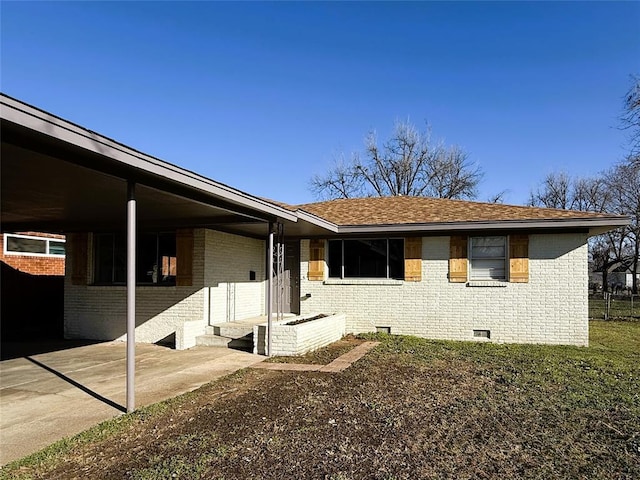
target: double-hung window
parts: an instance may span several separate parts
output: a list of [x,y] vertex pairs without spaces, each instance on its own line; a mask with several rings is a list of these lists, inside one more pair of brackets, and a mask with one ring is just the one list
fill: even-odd
[[505,236],[487,236],[485,237],[471,237],[469,250],[470,272],[470,279],[479,281],[490,280],[507,280],[507,242]]
[[347,240],[329,240],[328,247],[329,278],[379,278],[402,279],[404,275],[404,239],[349,239]]
[[[175,285],[176,279],[176,233],[141,233],[137,239],[136,274],[136,283],[140,285]],[[126,280],[126,238],[124,234],[114,233],[94,234],[94,283],[101,285],[125,284]]]

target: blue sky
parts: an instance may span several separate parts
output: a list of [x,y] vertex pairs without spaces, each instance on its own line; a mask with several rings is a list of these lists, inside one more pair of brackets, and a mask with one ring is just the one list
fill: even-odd
[[64,2],[1,2],[1,91],[150,154],[248,192],[291,203],[314,201],[307,184],[312,174],[326,172],[335,153],[362,150],[364,135],[374,128],[381,139],[389,134],[396,119],[409,119],[420,127],[428,121],[435,137],[463,147],[485,172],[478,200],[507,189],[506,203],[526,203],[529,193],[546,174],[560,169],[576,175],[592,175],[625,157],[625,134],[616,128],[631,74],[640,74],[640,2],[555,2],[365,3]]

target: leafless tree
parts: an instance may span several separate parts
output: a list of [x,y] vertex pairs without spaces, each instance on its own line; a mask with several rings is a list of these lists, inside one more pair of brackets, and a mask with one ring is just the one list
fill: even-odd
[[633,280],[632,289],[633,293],[638,293],[638,283],[637,278],[640,260],[640,77],[632,76],[632,85],[625,96],[625,112],[621,118],[621,128],[630,130],[630,152],[626,159],[593,178],[573,178],[565,173],[555,173],[548,175],[537,189],[530,194],[529,205],[587,211],[608,212],[629,216],[632,220],[630,225],[593,238],[589,242],[590,260],[595,270],[603,272],[603,288],[608,289],[607,274],[615,268],[621,267],[631,272]]
[[566,172],[550,173],[545,178],[542,183],[535,192],[531,192],[529,202],[529,206],[541,206],[547,208],[570,209],[572,208],[573,201],[571,192],[572,188],[572,180]]
[[630,153],[630,161],[635,164],[640,164],[640,76],[634,76],[631,77],[632,84],[624,97],[624,112],[621,117],[621,128],[629,131]]
[[626,232],[624,229],[618,229],[593,237],[589,241],[589,260],[593,271],[602,272],[602,285],[604,291],[608,291],[609,286],[608,279],[608,273],[618,267],[623,266],[623,260],[627,255],[629,249],[627,241]]
[[509,189],[505,189],[495,194],[491,195],[487,198],[487,202],[490,203],[495,203],[500,204],[504,203],[504,198],[507,193],[509,193]]
[[608,183],[604,177],[600,176],[588,178],[573,178],[565,172],[548,174],[539,187],[530,194],[529,205],[571,210],[604,212],[610,203],[611,197]]
[[637,276],[639,267],[640,247],[640,164],[635,158],[630,156],[624,161],[613,167],[606,175],[611,199],[610,205],[613,212],[631,217],[631,224],[624,228],[627,246],[626,253],[621,259],[624,266],[631,271],[633,282],[632,287],[633,293],[638,293],[638,287]]
[[363,196],[365,192],[364,186],[364,182],[361,175],[357,175],[351,162],[346,161],[342,153],[338,156],[334,157],[333,164],[328,174],[324,176],[314,175],[310,183],[313,190],[317,198],[351,198]]
[[310,188],[317,198],[347,198],[355,196],[432,196],[442,198],[475,198],[478,184],[483,175],[480,168],[471,161],[465,151],[456,146],[446,146],[441,142],[432,142],[429,130],[421,132],[409,122],[396,122],[391,139],[380,145],[374,131],[366,137],[364,154],[354,153],[349,161],[345,160],[343,154],[325,175],[316,175],[311,179]]
[[639,269],[640,247],[640,164],[630,157],[593,178],[573,178],[565,173],[556,173],[548,175],[537,190],[531,193],[529,204],[533,206],[540,206],[585,211],[610,212],[631,217],[631,225],[606,233],[589,240],[590,259],[595,270],[603,272],[603,288],[608,289],[607,273],[618,267],[631,271],[633,279],[632,291],[638,293],[637,274]]

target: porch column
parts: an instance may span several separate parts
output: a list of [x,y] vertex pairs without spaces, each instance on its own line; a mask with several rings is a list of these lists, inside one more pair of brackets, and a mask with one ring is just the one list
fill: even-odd
[[127,302],[127,325],[126,366],[126,406],[127,412],[132,412],[135,408],[135,320],[136,308],[135,304],[136,296],[136,214],[135,182],[129,181],[127,185],[127,278],[126,282]]
[[267,356],[271,356],[271,349],[272,316],[273,280],[273,255],[274,239],[273,224],[271,221],[269,225],[267,263],[267,319],[266,352]]

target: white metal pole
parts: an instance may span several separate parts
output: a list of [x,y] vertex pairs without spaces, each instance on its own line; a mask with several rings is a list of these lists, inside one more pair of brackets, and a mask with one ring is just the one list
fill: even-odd
[[136,307],[135,303],[136,297],[136,212],[135,183],[130,181],[127,185],[127,281],[126,285],[127,299],[127,325],[126,366],[126,406],[127,412],[132,412],[135,408],[135,321]]
[[266,342],[267,346],[266,351],[267,356],[271,356],[271,349],[272,316],[273,280],[273,254],[274,240],[273,225],[271,222],[269,225],[268,247],[267,280],[267,329]]

